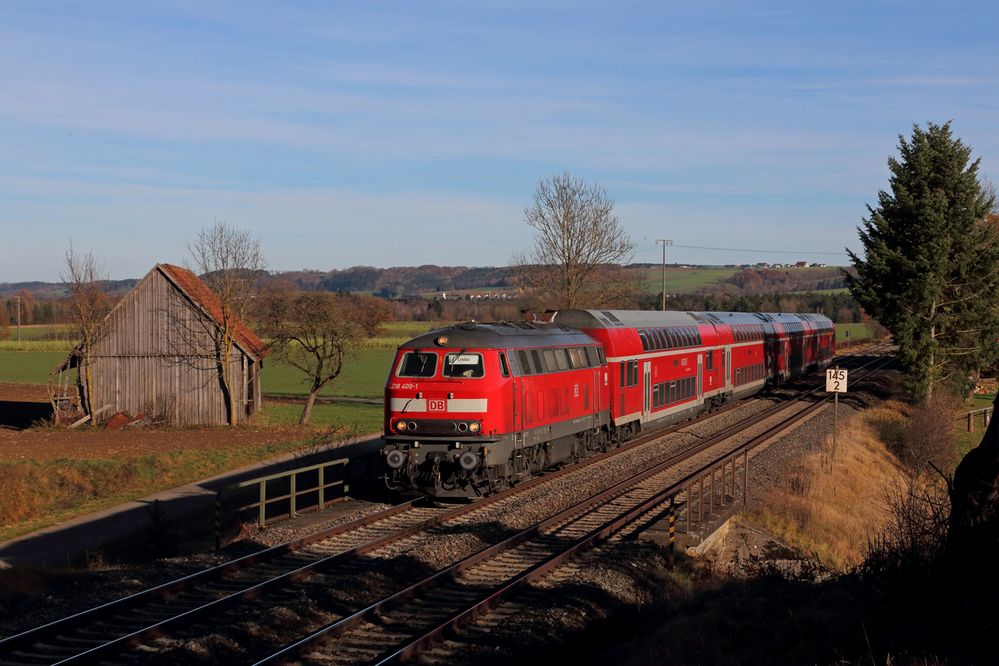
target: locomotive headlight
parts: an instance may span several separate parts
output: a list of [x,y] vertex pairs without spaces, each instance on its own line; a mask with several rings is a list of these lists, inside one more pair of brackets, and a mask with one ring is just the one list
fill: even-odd
[[481,425],[479,422],[470,422],[468,428],[471,433],[476,434],[480,431]]
[[396,429],[401,432],[406,430],[409,426],[406,421],[402,420],[396,423]]
[[467,471],[472,471],[479,465],[480,459],[478,454],[468,451],[466,451],[459,456],[458,461],[461,468]]
[[386,455],[386,464],[393,469],[398,469],[402,467],[406,461],[407,455],[398,449],[389,451]]

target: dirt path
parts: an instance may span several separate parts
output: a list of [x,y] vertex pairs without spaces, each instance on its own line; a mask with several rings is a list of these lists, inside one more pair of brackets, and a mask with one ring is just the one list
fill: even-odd
[[291,426],[259,428],[251,426],[233,428],[135,429],[113,431],[87,428],[71,430],[42,427],[29,427],[34,420],[43,419],[51,414],[45,385],[0,383],[0,461],[9,461],[33,459],[135,457],[153,452],[251,447],[302,438],[307,432]]

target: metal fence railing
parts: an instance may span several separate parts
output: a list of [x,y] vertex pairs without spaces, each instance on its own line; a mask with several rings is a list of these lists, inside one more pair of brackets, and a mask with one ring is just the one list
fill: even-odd
[[287,517],[294,518],[303,510],[321,510],[333,503],[346,499],[349,489],[345,473],[349,458],[341,458],[297,468],[232,484],[217,494],[214,525],[217,545],[221,542],[223,527],[223,515],[236,515],[241,522],[253,515],[259,528],[266,527],[268,520]]

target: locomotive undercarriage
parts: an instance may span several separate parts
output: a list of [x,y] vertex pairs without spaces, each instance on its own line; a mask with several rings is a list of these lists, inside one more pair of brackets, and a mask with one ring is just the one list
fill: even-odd
[[589,455],[615,447],[630,436],[630,430],[600,422],[608,419],[597,417],[595,427],[544,440],[544,435],[552,430],[548,428],[487,442],[392,441],[396,448],[384,452],[387,465],[386,483],[390,489],[418,490],[439,498],[467,498],[492,494],[558,465],[573,463]]

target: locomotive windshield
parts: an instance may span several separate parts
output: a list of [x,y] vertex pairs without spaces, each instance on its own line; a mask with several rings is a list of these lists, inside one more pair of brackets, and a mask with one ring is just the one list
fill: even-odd
[[484,369],[481,353],[449,353],[445,355],[443,370],[443,376],[448,377],[468,377],[475,378],[484,376]]
[[424,378],[433,377],[436,372],[437,354],[432,352],[406,352],[400,363],[397,373],[397,377],[411,377]]

